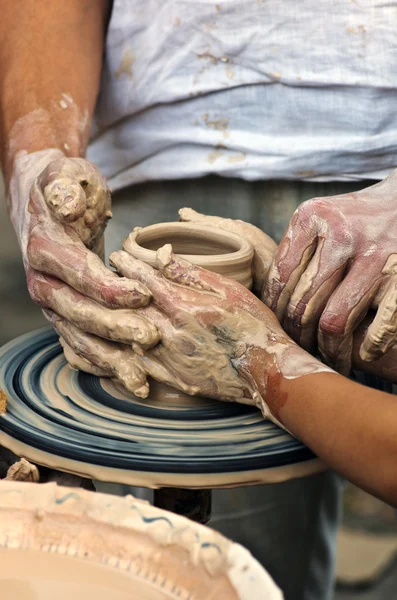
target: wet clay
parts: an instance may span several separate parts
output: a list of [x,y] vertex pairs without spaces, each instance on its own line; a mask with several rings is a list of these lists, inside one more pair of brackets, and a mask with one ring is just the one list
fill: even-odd
[[252,262],[254,255],[253,247],[248,241],[232,232],[224,231],[207,224],[202,224],[179,222],[172,222],[153,225],[142,229],[138,228],[132,232],[123,245],[124,249],[137,259],[153,267],[157,266],[159,257],[155,253],[166,244],[171,244],[174,252],[194,264],[237,281],[250,290],[252,286]]
[[[225,346],[219,345],[219,339],[209,334],[204,336],[192,305],[189,314],[184,312],[183,321],[173,335],[167,336],[163,329],[161,347],[153,349],[149,354],[158,358],[161,365],[166,367],[166,371],[174,376],[174,381],[168,379],[168,383],[180,389],[184,389],[180,382],[186,382],[191,386],[185,390],[192,394],[198,393],[225,400],[233,399],[255,405],[269,418],[270,414],[265,401],[248,379],[240,376],[241,368],[245,364],[247,349],[254,346],[264,349],[268,355],[272,355],[281,374],[287,378],[295,378],[306,374],[333,371],[298,348],[269,318],[265,323],[263,311],[258,319],[251,305],[247,311],[223,311],[223,317],[217,326],[219,331],[227,332],[224,342],[229,338],[234,340],[230,356],[225,350]],[[131,262],[129,255],[159,269],[165,277],[184,285],[216,294],[222,286],[211,280],[189,265],[178,265],[177,260],[171,258],[171,250],[194,265],[198,265],[198,256],[194,254],[196,247],[201,248],[201,254],[213,251],[227,236],[243,240],[240,235],[232,234],[209,224],[185,223],[165,223],[134,231],[124,243],[124,253],[113,253],[111,261],[121,275],[137,279],[151,288],[154,281],[150,271],[142,265]],[[213,256],[206,266],[207,270],[214,270],[214,261]],[[235,278],[232,269],[233,261],[229,265],[228,278]],[[161,376],[152,371],[151,375],[156,379],[162,380]],[[209,246],[207,251],[204,243],[207,237]],[[169,242],[159,250],[157,249],[163,242]],[[164,298],[167,294],[164,280]],[[172,359],[178,355],[178,362]],[[184,347],[192,350],[184,352]],[[235,346],[239,348],[237,356]]]
[[39,486],[29,484],[1,483],[0,488],[0,584],[4,600],[45,600],[73,598],[77,600],[114,598],[118,600],[160,600],[193,597],[198,600],[282,600],[282,595],[265,571],[244,548],[233,543],[214,531],[180,517],[153,507],[130,496],[121,498],[48,484]]
[[10,466],[7,472],[6,480],[18,481],[39,482],[40,476],[37,466],[28,462],[26,459],[22,458],[17,462]]
[[276,243],[260,229],[250,224],[240,220],[230,219],[204,215],[197,212],[190,208],[186,207],[179,210],[180,221],[193,223],[200,225],[214,227],[237,235],[249,241],[254,250],[253,269],[255,274],[254,283],[254,291],[259,294],[261,292],[266,275],[270,266],[277,247]]
[[[66,361],[53,330],[48,328],[24,335],[0,350],[0,384],[9,396],[7,412],[0,420],[0,444],[34,463],[90,479],[153,488],[163,487],[214,488],[279,482],[315,473],[326,467],[298,441],[261,416],[260,410],[239,403],[221,402],[198,396],[192,397],[152,381],[150,396],[144,400],[132,395],[120,384],[109,378],[94,378],[84,373],[72,370]],[[19,368],[18,380],[12,375]]]
[[[225,231],[250,240],[254,248],[253,269],[255,273],[255,283],[257,292],[262,289],[262,285],[273,259],[277,246],[272,240],[260,230],[248,223],[242,221],[211,216],[201,214],[189,208],[182,208],[179,212],[181,220],[192,227],[190,233],[194,236],[195,228],[204,227],[208,230],[217,230],[219,237]],[[372,355],[366,354],[366,342],[361,347],[356,340],[364,340],[363,331],[369,333],[368,338],[372,346],[376,345],[376,335],[371,337],[372,331],[379,329],[379,324],[384,318],[383,313],[394,314],[394,305],[395,283],[393,277],[388,284],[388,291],[381,290],[382,305],[373,322],[368,317],[354,334],[354,341],[352,351],[352,360],[354,367],[368,373],[377,374],[397,384],[397,346],[389,346],[386,354],[377,360],[373,360],[374,352],[372,347]],[[137,258],[146,262],[152,266],[156,265],[155,251],[159,245],[154,240],[155,230],[149,227],[139,231],[137,236],[133,233],[125,244],[125,249]],[[292,346],[285,355],[286,359],[283,375],[288,378],[292,378],[312,372],[321,372],[332,371],[325,365],[317,365],[307,353],[305,361],[300,357],[296,360],[295,354],[303,354],[294,352]],[[382,273],[392,277],[396,270],[396,265],[395,255],[391,255],[384,268]],[[301,288],[308,288],[311,283],[311,273],[315,271],[315,261],[301,282],[298,295],[302,295]],[[167,243],[166,223],[153,226],[160,233],[159,242]],[[385,350],[383,338],[379,336],[379,344],[380,352]],[[136,247],[142,244],[146,249],[150,247],[151,251],[142,252]],[[186,259],[197,264],[196,257],[187,255]],[[231,271],[227,276],[233,279],[240,280]],[[379,302],[375,297],[372,304],[375,308]],[[148,234],[149,244],[146,243],[146,230],[151,230]],[[291,294],[288,284],[285,289]],[[201,264],[210,270],[216,270]],[[178,252],[182,249],[178,246]]]

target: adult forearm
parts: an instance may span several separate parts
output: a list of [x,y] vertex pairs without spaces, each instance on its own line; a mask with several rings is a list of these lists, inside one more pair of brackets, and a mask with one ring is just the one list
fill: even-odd
[[256,377],[272,414],[294,435],[308,446],[328,465],[361,487],[392,504],[397,506],[397,479],[396,475],[397,453],[397,400],[392,396],[357,384],[335,373],[318,373],[290,379],[284,378],[276,370],[270,369],[264,390],[260,376]]
[[55,147],[70,156],[83,156],[87,146],[91,120],[98,92],[106,25],[109,8],[107,0],[16,0],[12,2],[0,0],[0,115],[1,162],[6,179],[10,179],[14,157],[19,150],[31,152]]

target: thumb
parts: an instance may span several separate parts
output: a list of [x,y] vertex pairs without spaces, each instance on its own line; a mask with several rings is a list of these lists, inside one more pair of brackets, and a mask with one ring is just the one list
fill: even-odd
[[[211,218],[198,212],[191,208],[185,207],[181,208],[178,212],[180,219],[180,221],[187,222],[199,222]],[[218,217],[213,217],[214,219],[218,219]]]
[[179,210],[180,220],[194,222],[219,228],[238,235],[246,240],[253,246],[254,250],[253,268],[254,270],[254,291],[260,294],[267,273],[270,266],[277,247],[276,243],[266,234],[260,229],[254,225],[240,220],[203,215],[190,208],[183,208]]
[[84,215],[87,206],[85,190],[76,180],[69,177],[63,177],[51,181],[44,189],[44,200],[51,213],[56,220],[63,223],[68,223],[75,222]]

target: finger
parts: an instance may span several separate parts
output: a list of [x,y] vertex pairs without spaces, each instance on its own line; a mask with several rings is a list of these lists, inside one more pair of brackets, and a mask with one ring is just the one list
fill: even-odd
[[240,307],[251,312],[263,312],[263,305],[257,298],[237,282],[225,278],[220,275],[208,271],[190,263],[178,256],[171,253],[171,246],[160,249],[157,253],[158,271],[124,252],[115,252],[110,257],[110,262],[121,274],[138,280],[147,285],[153,295],[153,303],[175,319],[183,309],[190,314],[195,307],[196,313],[196,318],[200,318],[203,323],[212,322],[219,314],[214,312],[216,308],[226,308],[225,301],[229,303],[230,311],[235,307]]
[[199,213],[190,208],[183,208],[179,210],[180,221],[194,222],[214,226],[238,235],[246,240],[253,246],[254,250],[253,268],[254,270],[254,291],[261,293],[265,279],[277,248],[277,244],[259,228],[251,224],[240,220],[228,219],[212,216],[207,216]]
[[210,306],[211,308],[220,307],[226,308],[225,300],[231,304],[229,306],[232,311],[235,306],[254,314],[263,312],[263,306],[260,300],[242,285],[237,282],[192,264],[175,254],[171,254],[169,261],[165,262],[162,260],[159,266],[161,274],[168,280],[188,288],[193,292],[190,297],[191,303],[196,302],[197,306],[206,307]]
[[390,348],[396,344],[397,338],[397,276],[392,276],[389,281],[384,291],[383,297],[378,307],[375,318],[369,327],[360,349],[360,358],[367,362],[376,360],[386,353]]
[[262,300],[276,315],[282,323],[284,314],[292,294],[300,278],[306,269],[317,247],[317,227],[307,219],[298,210],[293,217],[287,230],[276,252],[266,277],[262,292]]
[[[218,274],[199,267],[173,254],[171,245],[167,244],[157,250],[156,257],[156,269],[169,280],[197,290],[218,293],[225,297],[226,290],[232,287],[233,282]],[[123,241],[123,249],[133,258],[134,251],[133,235]],[[146,270],[147,273],[153,273],[153,271]]]
[[286,332],[299,344],[308,351],[312,350],[316,347],[318,322],[328,300],[342,279],[346,270],[347,260],[327,239],[321,238],[318,243],[316,251],[306,269],[302,274],[292,294],[287,306],[282,324]]
[[194,290],[208,292],[224,298],[229,298],[230,294],[234,295],[236,288],[241,289],[239,284],[219,274],[212,272],[193,264],[172,252],[172,246],[168,244],[158,250],[156,254],[156,267],[161,274],[168,280],[190,288]]
[[63,229],[55,224],[39,225],[34,228],[30,237],[27,250],[29,263],[32,268],[38,271],[55,277],[63,281],[82,294],[111,308],[134,308],[147,305],[150,301],[151,295],[148,289],[139,282],[119,277],[108,269],[96,255],[86,248],[73,232],[66,233]]
[[162,310],[172,310],[175,296],[175,291],[171,283],[164,278],[160,278],[159,273],[152,267],[132,257],[128,252],[122,251],[112,252],[109,258],[109,263],[122,275],[132,280],[136,280],[150,289],[153,298],[153,302],[159,304]]
[[86,372],[99,377],[112,377],[113,373],[109,370],[109,371],[102,370],[91,363],[87,360],[77,355],[62,337],[60,337],[59,340],[63,349],[65,357],[70,366],[74,369]]
[[85,210],[97,202],[97,193],[109,193],[106,181],[94,165],[85,159],[61,157],[50,162],[38,178],[38,186],[45,199],[47,205],[55,217],[64,222],[72,222],[81,217]]
[[[181,221],[188,222],[199,222],[204,221],[210,217],[198,212],[193,209],[188,207],[184,207],[179,210],[178,213]],[[219,217],[212,217],[213,219],[218,220],[223,220]]]
[[318,336],[318,344],[319,350],[326,363],[342,374],[346,375],[350,373],[353,343],[353,332],[368,312],[380,282],[380,278],[374,279],[373,270],[369,270],[367,262],[356,262],[330,298],[319,321]]
[[138,343],[144,348],[151,347],[159,341],[159,333],[154,325],[131,309],[109,309],[84,296],[60,281],[51,277],[37,274],[29,282],[29,290],[38,303],[45,308],[49,308],[83,331],[111,340],[128,344]]
[[[199,386],[195,385],[194,379],[189,371],[188,364],[195,358],[196,352],[195,344],[190,335],[186,336],[179,326],[174,326],[170,319],[160,311],[152,305],[140,310],[144,313],[146,318],[150,319],[157,327],[161,333],[162,342],[155,347],[143,352],[142,360],[146,372],[154,379],[178,389],[190,395],[195,395],[203,392],[203,385]],[[183,380],[178,374],[178,370],[183,373]],[[177,352],[178,358],[175,364],[175,352]],[[187,368],[180,368],[183,362]],[[210,385],[209,379],[205,384]],[[175,368],[179,364],[179,369]]]
[[141,358],[129,348],[118,345],[113,342],[109,342],[91,334],[84,333],[79,329],[57,315],[52,311],[44,310],[45,314],[59,333],[76,354],[100,369],[101,371],[110,372],[130,391],[139,397],[146,398],[149,392],[149,387],[146,379],[146,375]]

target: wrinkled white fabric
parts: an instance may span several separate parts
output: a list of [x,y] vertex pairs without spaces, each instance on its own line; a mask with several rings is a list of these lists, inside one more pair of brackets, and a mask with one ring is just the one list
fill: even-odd
[[397,1],[386,0],[177,0],[115,0],[107,37],[102,85],[89,157],[98,164],[114,189],[145,180],[195,177],[212,173],[254,180],[275,178],[320,180],[382,178],[397,164]]

